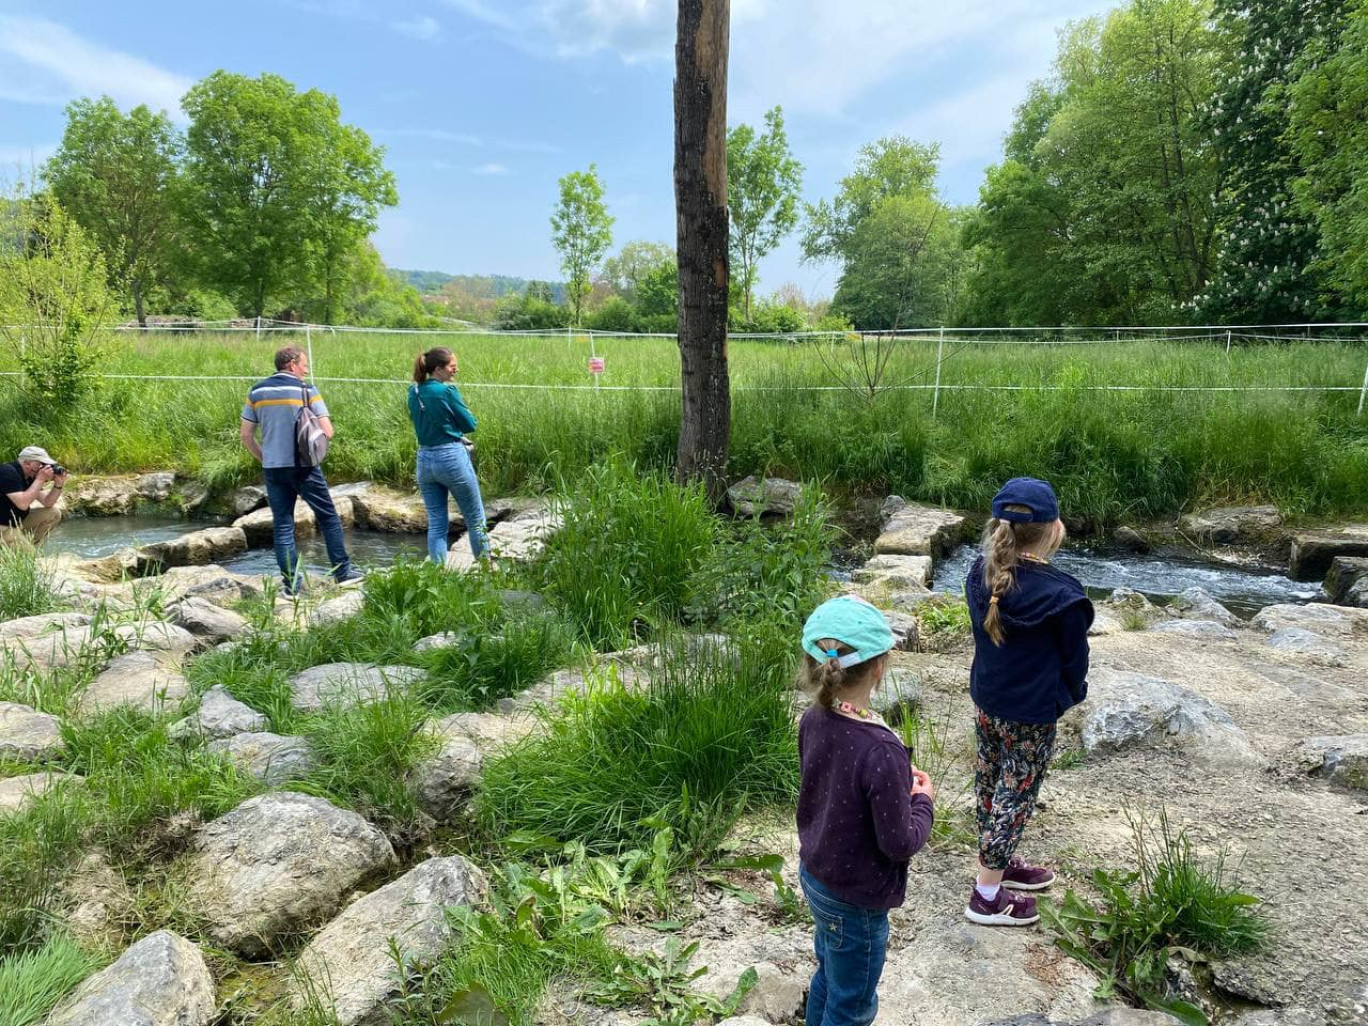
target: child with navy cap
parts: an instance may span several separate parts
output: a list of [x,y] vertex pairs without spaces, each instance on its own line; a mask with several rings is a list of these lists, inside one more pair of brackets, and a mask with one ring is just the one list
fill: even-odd
[[800,882],[814,919],[817,966],[808,994],[805,1026],[866,1026],[874,1020],[878,1005],[876,991],[885,960],[888,935],[888,910],[904,903],[909,859],[925,844],[932,830],[934,789],[926,774],[911,765],[910,753],[896,733],[868,705],[886,669],[894,638],[883,613],[862,599],[846,596],[826,601],[807,619],[801,640],[805,652],[798,683],[814,696],[814,705],[803,714],[799,730],[801,782],[797,819],[800,842]]
[[1021,892],[1042,890],[1054,882],[1054,872],[1016,857],[1016,848],[1033,809],[1054,748],[1058,717],[1087,696],[1088,634],[1094,611],[1079,581],[1049,563],[1065,536],[1054,491],[1047,482],[1031,478],[1010,479],[993,499],[992,516],[983,535],[981,552],[968,573],[965,589],[975,644],[970,693],[976,708],[977,756],[975,786],[979,850],[978,876],[964,915],[973,922],[993,926],[1027,926],[1039,920],[1035,899]]

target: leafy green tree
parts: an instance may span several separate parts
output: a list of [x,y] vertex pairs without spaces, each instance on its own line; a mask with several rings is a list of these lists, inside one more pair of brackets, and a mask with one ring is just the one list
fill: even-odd
[[577,327],[581,323],[584,300],[592,287],[592,273],[603,258],[611,244],[614,219],[609,215],[604,199],[604,188],[592,163],[587,171],[568,173],[559,180],[559,202],[551,218],[552,242],[560,255],[562,270],[567,279],[567,292],[572,314],[571,324]]
[[797,226],[803,167],[791,154],[785,132],[782,109],[777,106],[764,115],[766,130],[758,135],[752,126],[742,124],[732,128],[727,137],[727,162],[731,260],[741,268],[736,283],[744,294],[744,317],[749,322],[758,261],[768,254]]
[[192,87],[182,104],[190,119],[183,205],[198,280],[232,298],[248,315],[261,316],[270,302],[289,302],[323,291],[326,317],[339,286],[336,275],[346,255],[374,227],[380,208],[397,202],[392,175],[383,168],[383,150],[372,145],[364,132],[341,124],[337,99],[314,89],[300,94],[286,79],[268,73],[254,79],[219,70]]
[[1291,182],[1303,172],[1289,132],[1290,91],[1309,48],[1320,53],[1338,34],[1347,4],[1341,0],[1216,0],[1214,7],[1221,41],[1225,54],[1203,121],[1224,169],[1224,191],[1216,211],[1220,226],[1214,276],[1196,301],[1202,320],[1273,324],[1331,317],[1319,295],[1324,283],[1315,267],[1321,236],[1313,215],[1296,206]]
[[67,122],[61,144],[44,169],[44,176],[55,198],[105,254],[112,287],[129,293],[139,324],[146,325],[146,292],[169,279],[174,254],[173,245],[177,234],[176,195],[183,141],[165,112],[154,113],[145,106],[136,107],[124,115],[107,95],[98,100],[78,99],[66,107]]
[[1305,71],[1292,86],[1289,137],[1304,171],[1292,184],[1299,207],[1315,220],[1320,229],[1323,254],[1321,264],[1331,284],[1345,295],[1359,313],[1368,310],[1368,117],[1368,0],[1357,0],[1351,5],[1337,47],[1323,37],[1308,50]]
[[677,321],[679,301],[678,269],[673,258],[657,265],[646,273],[638,284],[636,297],[638,310],[643,317]]
[[634,240],[624,244],[618,254],[607,259],[604,263],[600,277],[611,285],[622,296],[630,302],[635,302],[640,283],[647,274],[664,264],[674,265],[675,253],[672,246],[663,243],[640,240]]
[[544,281],[532,280],[528,282],[525,295],[529,299],[537,300],[549,304],[554,303],[554,294],[551,284]]

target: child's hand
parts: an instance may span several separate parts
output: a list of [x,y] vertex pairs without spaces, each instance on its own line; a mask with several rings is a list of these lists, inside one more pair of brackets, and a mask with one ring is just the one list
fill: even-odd
[[913,780],[911,795],[923,794],[934,801],[935,795],[935,788],[926,772],[913,767],[911,771]]

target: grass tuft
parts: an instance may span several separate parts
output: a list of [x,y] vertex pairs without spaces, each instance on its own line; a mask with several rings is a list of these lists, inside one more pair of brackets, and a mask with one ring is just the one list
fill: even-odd
[[7,1026],[29,1026],[38,1022],[69,992],[88,976],[102,966],[104,959],[82,947],[65,935],[58,934],[51,937],[39,948],[0,960],[0,1024]]

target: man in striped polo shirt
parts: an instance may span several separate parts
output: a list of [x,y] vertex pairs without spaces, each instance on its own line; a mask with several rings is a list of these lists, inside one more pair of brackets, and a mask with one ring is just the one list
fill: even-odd
[[296,347],[287,345],[275,354],[276,373],[251,387],[242,411],[240,436],[243,445],[261,462],[273,523],[275,555],[283,577],[285,593],[294,596],[304,589],[305,581],[296,546],[294,514],[297,499],[302,498],[312,510],[326,547],[334,578],[342,585],[363,579],[363,574],[352,566],[345,544],[343,528],[322,472],[319,466],[298,466],[296,451],[296,420],[306,400],[328,439],[335,433],[327,409],[317,389],[304,381],[309,372],[307,353]]

